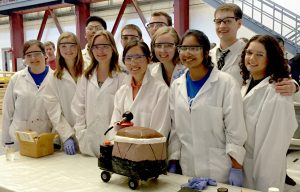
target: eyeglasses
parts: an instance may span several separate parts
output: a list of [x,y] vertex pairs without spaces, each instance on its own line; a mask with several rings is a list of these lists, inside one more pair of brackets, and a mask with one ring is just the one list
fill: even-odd
[[261,58],[267,55],[265,54],[267,53],[261,52],[255,52],[251,50],[247,50],[245,51],[246,55],[244,56],[251,57],[253,55],[257,57],[257,58]]
[[146,27],[150,29],[151,28],[156,28],[154,27],[159,28],[165,26],[167,26],[167,24],[163,22],[154,22],[146,24]]
[[170,50],[174,48],[175,46],[175,44],[173,43],[155,43],[154,46],[155,49],[161,49]]
[[144,55],[127,55],[129,56],[125,56],[124,59],[125,63],[132,63],[133,61],[138,62],[142,62],[143,60],[146,56]]
[[192,53],[198,53],[202,48],[202,46],[177,46],[177,49],[179,53],[182,53],[188,51]]
[[138,40],[140,39],[140,37],[135,35],[121,35],[121,39],[125,41],[129,41]]
[[77,44],[76,43],[66,42],[65,43],[61,43],[59,44],[59,48],[63,50],[68,49],[77,49]]
[[89,25],[85,28],[89,31],[91,31],[96,30],[94,31],[104,30],[104,29],[101,25],[97,25],[93,26],[94,25]]
[[216,25],[221,25],[222,21],[225,25],[229,25],[232,24],[234,20],[236,21],[240,19],[241,18],[235,17],[226,17],[222,19],[216,19],[212,20],[214,21]]
[[29,59],[34,57],[35,58],[42,57],[40,56],[45,55],[40,51],[31,51],[33,52],[29,52],[25,54],[25,58]]
[[111,45],[109,44],[96,44],[92,46],[91,49],[94,50],[100,50],[105,51],[109,50],[110,47],[111,49]]

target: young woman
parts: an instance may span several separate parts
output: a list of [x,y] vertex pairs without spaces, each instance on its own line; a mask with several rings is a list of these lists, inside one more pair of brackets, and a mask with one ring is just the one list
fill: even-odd
[[4,101],[2,133],[2,139],[3,143],[16,142],[16,137],[15,132],[19,131],[30,130],[38,132],[36,133],[51,132],[52,130],[52,126],[44,105],[43,97],[46,86],[46,82],[50,75],[49,68],[46,64],[46,58],[44,46],[39,40],[30,40],[25,43],[23,49],[24,60],[27,67],[13,75],[9,83],[4,97]]
[[101,30],[95,34],[89,46],[90,47],[89,52],[91,59],[91,63],[78,83],[75,95],[72,102],[72,110],[75,116],[75,120],[76,122],[74,127],[76,132],[76,138],[78,139],[79,147],[81,153],[92,156],[99,156],[100,152],[99,147],[104,141],[104,133],[109,127],[112,114],[114,107],[114,97],[116,92],[123,83],[126,76],[124,73],[121,73],[118,63],[118,53],[114,39],[111,33],[105,30]]
[[123,61],[127,68],[130,75],[126,84],[121,87],[116,94],[114,103],[115,105],[111,123],[112,124],[122,119],[122,114],[127,111],[131,111],[133,114],[133,122],[135,126],[148,127],[156,130],[167,137],[170,129],[169,102],[169,98],[168,87],[162,82],[152,77],[148,69],[148,65],[150,62],[150,51],[148,47],[144,42],[136,41],[130,41],[125,47],[123,53]]
[[82,75],[83,71],[83,66],[84,64],[79,41],[78,40],[75,34],[69,32],[65,32],[60,35],[57,44],[57,55],[56,53],[57,61],[56,60],[57,66],[56,70],[53,75],[50,76],[45,93],[45,104],[47,111],[55,130],[59,133],[60,139],[63,144],[65,153],[69,155],[73,155],[76,153],[75,142],[75,132],[74,128],[75,120],[71,111],[71,102],[75,94],[76,88],[77,79]]
[[279,82],[284,78],[289,78],[289,70],[287,65],[284,60],[283,52],[279,45],[273,37],[266,35],[256,35],[247,43],[242,53],[241,68],[244,84],[241,91],[243,98],[245,120],[248,136],[246,143],[245,142],[246,154],[244,163],[245,181],[245,186],[254,189],[262,191],[267,191],[269,187],[277,187],[283,192],[286,173],[286,154],[293,134],[297,127],[292,97],[288,96],[281,96],[274,88],[274,83]]
[[174,80],[184,73],[185,67],[184,65],[180,64],[179,55],[175,47],[179,44],[180,39],[177,33],[173,27],[160,27],[155,33],[152,39],[151,43],[152,61],[155,62],[160,62],[151,68],[151,74],[156,78],[160,79],[165,82],[169,87]]
[[235,80],[229,75],[214,68],[209,55],[210,43],[207,37],[203,32],[196,30],[189,30],[184,35],[178,48],[180,60],[188,69],[184,74],[173,82],[170,91],[170,110],[173,124],[170,137],[169,148],[169,156],[172,172],[177,172],[172,168],[178,160],[183,174],[188,176],[197,177],[208,177],[216,180],[219,182],[240,186],[243,184],[242,164],[244,158],[245,150],[243,146],[247,136],[243,116],[242,100],[239,86]]

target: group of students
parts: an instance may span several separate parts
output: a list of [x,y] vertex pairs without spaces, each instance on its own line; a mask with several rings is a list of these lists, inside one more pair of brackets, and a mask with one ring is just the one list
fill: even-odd
[[[87,54],[83,56],[78,39],[73,33],[63,32],[57,40],[56,68],[53,72],[46,64],[45,47],[39,40],[29,40],[24,45],[23,52],[26,68],[16,73],[10,80],[4,99],[3,122],[3,143],[16,141],[15,131],[30,130],[38,132],[57,132],[65,152],[70,155],[76,154],[76,145],[82,154],[99,157],[99,146],[105,140],[104,133],[113,124],[122,119],[122,114],[126,111],[131,111],[134,116],[133,123],[137,126],[153,128],[168,138],[169,171],[193,177],[208,177],[224,183],[265,191],[270,187],[277,187],[282,191],[284,187],[284,180],[286,173],[286,153],[293,134],[298,125],[295,116],[292,97],[287,95],[291,95],[297,87],[291,79],[288,66],[284,59],[284,54],[276,40],[268,35],[255,35],[246,44],[236,38],[237,29],[241,26],[242,11],[236,4],[222,4],[215,12],[216,32],[222,42],[210,51],[210,41],[204,33],[198,30],[189,30],[180,38],[175,30],[169,24],[168,19],[156,17],[157,21],[149,22],[150,28],[156,28],[151,35],[151,49],[142,41],[140,37],[127,42],[123,50],[122,61],[126,69],[126,73],[120,68],[119,55],[113,35],[106,30],[106,24],[96,22],[87,24],[87,30],[92,29],[91,37],[86,47]],[[88,61],[84,57],[89,57],[88,64],[83,64]],[[100,28],[97,32],[91,28]]]

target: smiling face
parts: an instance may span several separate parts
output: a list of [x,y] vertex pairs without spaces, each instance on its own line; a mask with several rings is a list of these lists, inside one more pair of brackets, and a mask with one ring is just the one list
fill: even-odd
[[147,70],[147,66],[149,62],[148,58],[145,55],[142,49],[138,46],[133,46],[135,47],[130,48],[127,52],[124,59],[124,62],[129,72],[132,76],[135,81],[138,82],[142,81],[146,71]]
[[87,39],[88,43],[92,41],[93,37],[97,31],[104,30],[104,28],[100,22],[96,21],[92,21],[86,26],[85,31],[85,38]]
[[129,29],[125,29],[122,31],[121,38],[121,42],[123,49],[129,41],[136,40],[140,40],[140,39],[139,35],[137,31],[133,29],[131,29],[127,28]]
[[221,42],[223,41],[226,42],[232,42],[236,40],[236,38],[237,32],[241,25],[241,19],[236,19],[233,11],[217,11],[215,15],[215,28],[217,36],[220,38]]
[[46,58],[45,53],[44,55],[41,49],[37,44],[33,44],[26,50],[24,55],[25,63],[32,68],[37,67],[41,67],[45,66]]
[[186,36],[183,41],[181,46],[185,48],[187,48],[179,51],[179,54],[181,62],[188,68],[191,70],[192,69],[198,68],[202,66],[203,58],[203,50],[195,37],[191,35],[187,36]]
[[155,55],[158,60],[162,63],[168,63],[172,62],[173,59],[176,51],[175,42],[175,41],[173,37],[170,33],[166,33],[166,34],[161,35],[156,38],[154,46],[155,51]]
[[111,45],[111,42],[103,35],[99,35],[101,36],[97,36],[94,41],[91,50],[92,48],[92,53],[99,64],[100,63],[105,63],[109,64],[111,60],[113,52]]
[[63,38],[59,43],[59,50],[62,57],[67,61],[71,61],[75,62],[76,58],[78,54],[78,46],[75,40],[71,37],[66,37],[68,38]]
[[267,64],[268,63],[267,58],[267,52],[263,44],[260,43],[256,41],[252,41],[254,42],[251,42],[246,50],[245,59],[245,65],[247,69],[250,73],[254,80],[259,80],[265,78],[266,74]]

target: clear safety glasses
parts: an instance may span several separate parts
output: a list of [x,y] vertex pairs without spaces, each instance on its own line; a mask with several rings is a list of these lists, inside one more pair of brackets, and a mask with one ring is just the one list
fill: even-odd
[[125,56],[124,59],[125,64],[128,63],[132,63],[133,61],[138,62],[142,62],[146,56],[144,55],[127,55],[129,56]]
[[91,31],[97,31],[104,30],[104,28],[100,25],[93,25],[95,26],[91,25],[88,25],[86,28],[86,30]]
[[226,17],[222,19],[215,19],[213,20],[216,25],[221,25],[222,21],[225,25],[229,25],[233,23],[233,22],[238,20],[240,18],[234,17]]
[[75,50],[73,49],[77,49],[77,44],[75,43],[67,42],[65,43],[61,43],[60,42],[59,47],[61,50],[71,49]]
[[124,41],[132,41],[134,40],[137,41],[141,39],[137,36],[135,35],[121,35],[121,39]]
[[25,54],[25,59],[30,59],[34,57],[35,58],[36,58],[40,57],[44,55],[44,53],[40,51],[31,51],[33,52],[29,52]]
[[96,44],[91,47],[91,48],[93,51],[97,50],[101,51],[99,50],[103,51],[106,51],[110,49],[111,47],[111,45],[109,44]]
[[159,28],[165,26],[167,26],[167,24],[163,22],[154,22],[146,24],[146,27],[150,29],[153,28]]
[[161,49],[170,50],[174,49],[175,45],[174,43],[155,43],[154,46],[155,49]]
[[199,53],[202,48],[202,46],[177,46],[177,49],[179,53],[183,53],[189,51],[187,52],[194,53]]

